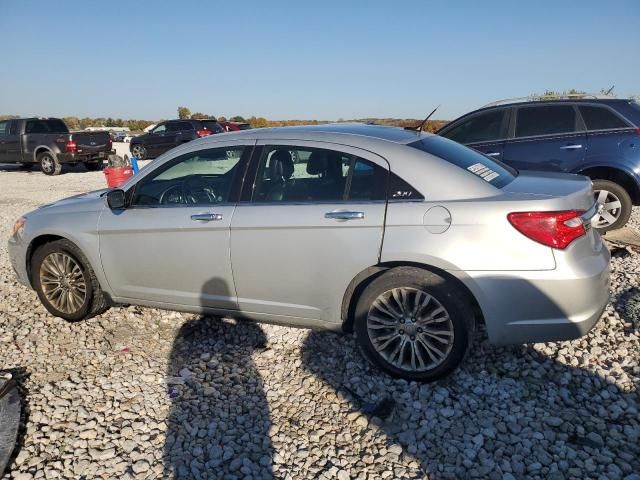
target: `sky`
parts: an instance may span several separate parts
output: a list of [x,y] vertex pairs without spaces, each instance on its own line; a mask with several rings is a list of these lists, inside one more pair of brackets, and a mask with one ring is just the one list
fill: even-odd
[[450,119],[495,100],[570,88],[592,92],[615,85],[614,93],[621,97],[640,94],[640,0],[578,1],[388,1],[219,1],[163,0],[123,2],[0,0],[0,35],[4,45],[0,69],[0,114],[148,119],[173,118],[179,105],[210,115],[262,116],[271,119],[309,119],[330,120],[372,117],[422,118],[440,104],[434,118]]

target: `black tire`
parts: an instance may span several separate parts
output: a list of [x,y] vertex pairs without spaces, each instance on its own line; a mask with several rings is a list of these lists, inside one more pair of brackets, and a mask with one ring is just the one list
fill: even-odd
[[143,160],[147,159],[148,153],[146,149],[143,145],[139,144],[135,144],[131,146],[131,153],[136,156],[137,160]]
[[43,173],[52,176],[61,174],[62,166],[56,157],[56,156],[49,152],[43,152],[37,155],[37,161],[40,165]]
[[21,163],[20,162],[19,167],[20,170],[29,171],[31,170],[34,164],[32,163]]
[[[472,343],[475,321],[473,311],[466,293],[454,281],[416,267],[396,267],[387,271],[372,281],[365,289],[358,300],[355,311],[354,330],[358,344],[365,358],[390,375],[411,381],[430,382],[443,378],[452,372],[463,360]],[[398,288],[413,289],[427,293],[443,307],[448,314],[453,335],[453,343],[441,362],[431,368],[414,371],[396,366],[383,357],[376,349],[369,334],[367,318],[374,302],[380,295]],[[403,357],[406,352],[405,347],[401,347]],[[399,325],[391,328],[403,328]],[[416,336],[422,335],[415,332]]]
[[594,195],[597,201],[601,191],[609,192],[609,199],[614,200],[617,198],[621,205],[620,210],[614,210],[607,212],[615,217],[615,221],[607,224],[599,223],[603,220],[608,220],[603,217],[597,217],[593,222],[593,226],[601,233],[621,228],[625,226],[631,216],[633,204],[629,194],[623,187],[616,183],[609,180],[594,179],[593,182]]
[[[108,302],[87,259],[77,246],[71,242],[63,239],[44,244],[35,251],[31,259],[31,274],[32,284],[45,308],[53,315],[69,321],[77,321],[89,318],[104,312],[109,308]],[[40,271],[43,261],[50,255],[56,253],[66,254],[74,260],[81,269],[86,288],[86,294],[82,305],[74,311],[66,312],[59,310],[47,297],[43,289]]]
[[84,167],[89,171],[101,171],[103,168],[103,163],[102,161],[99,161],[95,162],[84,162]]

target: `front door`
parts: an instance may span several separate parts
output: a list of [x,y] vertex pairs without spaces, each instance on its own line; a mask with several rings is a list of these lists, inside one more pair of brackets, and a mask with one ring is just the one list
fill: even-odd
[[322,320],[331,323],[340,322],[340,304],[350,281],[365,268],[377,264],[382,241],[386,203],[387,162],[377,155],[349,147],[302,141],[291,142],[285,141],[268,144],[259,141],[262,153],[254,159],[255,182],[245,181],[245,185],[254,185],[248,199],[238,204],[231,226],[231,257],[240,311]]
[[131,199],[128,208],[121,210],[105,210],[99,219],[100,252],[104,273],[115,296],[121,301],[143,301],[172,305],[235,309],[237,305],[229,254],[230,225],[235,208],[240,182],[254,142],[235,142],[233,146],[198,149],[162,163],[143,177],[127,195]]
[[168,132],[167,123],[157,125],[154,129],[149,132],[149,136],[145,139],[144,144],[149,156],[153,158],[158,156],[166,151],[163,147],[164,143],[167,142],[165,138]]
[[547,171],[568,172],[575,171],[584,160],[586,148],[586,135],[576,115],[575,109],[571,104],[561,105],[549,105],[518,107],[516,112],[513,138],[507,141],[504,148],[503,161],[516,169]]

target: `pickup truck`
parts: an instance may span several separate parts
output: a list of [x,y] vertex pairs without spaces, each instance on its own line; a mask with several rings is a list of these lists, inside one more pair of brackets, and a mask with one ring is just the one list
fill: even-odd
[[29,169],[36,163],[40,165],[43,173],[47,175],[58,175],[61,171],[63,164],[72,164],[83,163],[87,170],[93,171],[102,169],[104,160],[112,151],[112,142],[109,133],[105,131],[87,132],[70,132],[62,120],[55,118],[25,118],[19,119],[0,120],[0,163],[18,163],[23,169]]

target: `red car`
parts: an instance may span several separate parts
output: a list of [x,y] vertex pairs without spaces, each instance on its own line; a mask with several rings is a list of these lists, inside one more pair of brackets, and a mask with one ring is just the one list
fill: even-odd
[[230,121],[219,121],[218,123],[223,127],[226,132],[245,130],[250,129],[251,127],[249,123],[236,122]]

